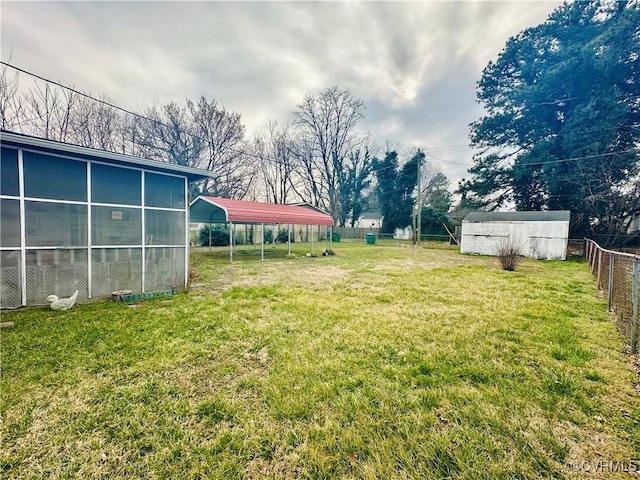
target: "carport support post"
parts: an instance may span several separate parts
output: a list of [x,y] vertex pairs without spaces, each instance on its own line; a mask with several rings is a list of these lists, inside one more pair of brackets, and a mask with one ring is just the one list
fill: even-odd
[[212,237],[212,233],[211,231],[212,225],[210,221],[209,226],[209,252],[211,252]]
[[332,247],[332,243],[333,231],[333,227],[331,224],[329,231],[329,248],[331,251]]
[[311,230],[310,238],[311,246],[311,253],[313,253],[313,225],[310,226]]
[[288,255],[292,254],[291,253],[291,224],[289,224],[288,227]]
[[234,228],[234,224],[230,221],[229,228],[230,226],[229,230],[230,250],[230,263],[233,263],[233,243],[234,239],[233,236]]
[[264,242],[265,238],[264,231],[264,223],[262,223],[261,226],[261,260],[264,260]]

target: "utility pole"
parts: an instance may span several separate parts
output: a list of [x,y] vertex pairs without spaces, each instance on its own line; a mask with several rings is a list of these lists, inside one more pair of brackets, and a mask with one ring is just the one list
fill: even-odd
[[421,221],[422,199],[421,174],[421,167],[423,155],[419,148],[418,150],[417,175],[417,222],[416,220],[417,225],[416,229],[417,233],[417,245],[420,246],[421,234]]

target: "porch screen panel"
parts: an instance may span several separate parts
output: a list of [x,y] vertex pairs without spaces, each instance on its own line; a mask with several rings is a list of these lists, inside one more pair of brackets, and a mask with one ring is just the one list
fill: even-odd
[[7,199],[0,199],[0,247],[20,247],[20,205],[19,200]]
[[166,175],[147,173],[145,175],[145,206],[153,207],[181,209],[185,209],[185,191],[184,178],[175,177]]
[[179,246],[184,245],[186,232],[185,229],[185,213],[181,211],[175,211],[155,210],[145,209],[145,236],[147,245],[174,245]]
[[142,244],[142,213],[141,209],[118,207],[93,206],[92,209],[92,245],[126,245],[137,246]]
[[4,195],[17,196],[19,195],[19,186],[18,163],[17,150],[9,148],[3,147],[0,150],[0,194]]
[[92,164],[91,181],[92,202],[97,203],[105,203],[131,205],[141,205],[141,172],[137,170],[113,167],[100,164]]
[[23,151],[25,193],[26,197],[46,198],[56,200],[87,201],[87,170],[86,163],[63,158]]
[[53,249],[51,250],[26,250],[27,303],[33,305],[46,304],[46,297],[52,294],[62,297],[71,296],[75,290],[78,290],[78,298],[86,298],[88,291],[88,249]]
[[115,291],[120,290],[130,290],[134,292],[140,292],[142,289],[142,252],[141,248],[114,248],[108,249],[92,248],[92,296],[102,296],[109,295]]
[[170,247],[166,248],[146,248],[146,260],[145,289],[147,292],[171,290],[173,288],[182,289],[185,283],[185,248],[179,248]]
[[21,306],[21,259],[19,250],[14,251],[0,251],[0,306],[3,308],[11,308]]
[[87,205],[26,201],[25,206],[26,241],[27,247],[74,247],[87,245]]

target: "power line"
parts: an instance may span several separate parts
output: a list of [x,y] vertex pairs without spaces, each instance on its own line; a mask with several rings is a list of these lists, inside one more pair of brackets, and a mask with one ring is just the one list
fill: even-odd
[[[33,77],[42,81],[55,85],[96,102],[125,113],[134,117],[171,129],[171,126],[156,119],[153,119],[127,109],[111,103],[105,100],[97,98],[93,96],[56,81],[51,80],[47,78],[3,61],[0,61],[1,64],[14,69],[17,71]],[[219,144],[218,147],[226,151],[255,158],[264,162],[268,162],[277,165],[284,165],[285,163],[276,159],[268,158],[245,150],[241,150]],[[192,132],[187,131],[183,132],[191,137],[204,142],[207,140]],[[389,166],[376,170],[383,171],[392,168],[396,166]],[[299,155],[291,149],[287,147],[288,151],[295,156]],[[460,164],[458,165],[471,166],[467,164]]]
[[473,166],[473,164],[463,163],[453,161],[445,160],[429,153],[426,153],[427,156],[433,159],[446,163],[457,165],[465,166],[469,167]]
[[[536,162],[514,164],[513,167],[522,166],[534,166],[568,162],[583,160],[591,158],[595,158],[607,156],[616,155],[627,153],[636,152],[638,149],[629,149],[615,152],[607,152],[599,154],[594,154],[582,156]],[[475,165],[472,165],[452,161],[448,161],[427,153],[428,156],[437,160],[449,163],[471,167]]]
[[[14,69],[17,71],[54,85],[104,105],[140,119],[145,120],[170,129],[173,127],[155,119],[150,118],[132,111],[85,93],[56,81],[51,80],[3,61],[0,61],[1,64]],[[248,156],[263,160],[271,161],[253,153],[242,150],[235,149],[224,145],[218,145],[219,148],[230,152]],[[204,142],[207,140],[192,132],[187,131],[183,132],[191,137]]]
[[545,165],[553,163],[560,163],[576,161],[592,158],[603,157],[633,152],[638,151],[635,149],[629,149],[616,152],[611,152],[599,154],[595,154],[577,157],[537,162],[515,164],[514,166],[530,166]]
[[[34,73],[0,60],[0,64],[40,80],[54,85],[94,101],[132,116],[161,126],[170,129],[174,128],[169,125],[156,119],[150,118],[91,95],[78,90],[69,86]],[[216,146],[223,150],[240,155],[243,155],[276,165],[286,165],[286,163],[275,159],[261,156],[251,152],[230,147],[223,145]],[[208,141],[193,132],[185,131],[185,134],[206,143]],[[289,147],[287,147],[288,152],[297,157],[300,156]],[[385,170],[390,167],[385,167],[379,171]]]
[[[137,118],[171,129],[171,126],[156,119],[153,119],[98,98],[69,86],[34,73],[21,68],[4,61],[0,61],[0,64],[35,78],[54,85],[99,103]],[[613,152],[561,159],[527,163],[522,163],[518,166],[533,166],[576,161],[604,156],[634,152],[637,149],[629,149],[618,152]],[[251,157],[278,165],[285,164],[275,159],[267,158],[248,151],[234,148],[223,145],[218,145],[218,148],[240,155]],[[449,160],[445,160],[427,152],[426,156],[445,163],[469,167],[475,166],[473,164],[463,163]],[[587,130],[580,132],[571,132],[564,134],[560,133],[556,135],[565,135],[585,133],[592,133],[615,129],[616,127],[596,130]],[[204,142],[208,141],[193,132],[184,131],[185,134]],[[393,165],[377,170],[382,171],[391,168],[395,168]],[[620,125],[624,127],[634,127],[637,125]],[[439,149],[444,149],[449,147],[444,146]],[[458,148],[458,146],[451,146],[451,148]],[[290,153],[297,154],[289,149]]]

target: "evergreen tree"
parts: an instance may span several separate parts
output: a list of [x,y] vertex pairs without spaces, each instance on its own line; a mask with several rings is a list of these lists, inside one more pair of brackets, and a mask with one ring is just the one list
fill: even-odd
[[594,233],[618,234],[624,229],[624,219],[640,207],[639,157],[640,131],[640,83],[638,76],[640,65],[640,5],[636,2],[591,2],[564,3],[543,24],[525,30],[509,40],[496,61],[488,63],[478,84],[477,99],[487,110],[487,115],[471,125],[472,146],[482,149],[470,171],[471,179],[461,181],[459,192],[468,203],[480,202],[489,209],[513,203],[521,210],[566,209],[572,211],[572,236]]
[[381,232],[386,233],[393,233],[396,228],[404,228],[411,225],[411,217],[415,199],[414,195],[417,181],[417,163],[423,154],[419,152],[415,155],[401,167],[399,167],[397,153],[393,151],[387,153],[383,161],[374,160],[373,168],[377,178],[377,185],[376,189],[380,206],[380,210],[383,217]]

